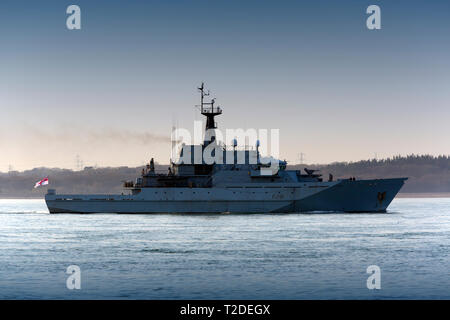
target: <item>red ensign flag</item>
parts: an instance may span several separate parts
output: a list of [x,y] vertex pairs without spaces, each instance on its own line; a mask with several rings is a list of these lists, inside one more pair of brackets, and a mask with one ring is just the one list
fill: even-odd
[[47,185],[49,184],[49,179],[47,178],[45,178],[39,181],[35,184],[34,188],[36,188],[40,186]]

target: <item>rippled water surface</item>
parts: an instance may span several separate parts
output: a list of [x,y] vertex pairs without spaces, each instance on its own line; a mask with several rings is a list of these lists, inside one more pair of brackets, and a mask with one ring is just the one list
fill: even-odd
[[[95,214],[89,215],[49,215],[43,200],[0,200],[0,298],[7,299],[258,299],[382,299],[413,298],[450,299],[450,199],[446,198],[430,199],[395,199],[386,214],[328,214],[170,215],[166,214],[146,215]],[[66,289],[66,267],[77,264],[81,270],[81,290]],[[381,269],[381,290],[368,290],[366,267],[377,264]]]

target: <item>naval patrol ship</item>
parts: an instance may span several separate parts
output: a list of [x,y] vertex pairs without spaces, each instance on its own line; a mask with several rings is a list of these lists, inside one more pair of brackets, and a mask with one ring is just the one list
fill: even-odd
[[[206,117],[204,140],[202,144],[194,145],[183,145],[180,149],[180,160],[172,161],[167,173],[156,173],[153,158],[142,171],[142,175],[134,181],[124,182],[124,193],[115,195],[99,194],[58,194],[51,188],[44,197],[50,213],[275,213],[310,212],[385,212],[388,206],[399,191],[407,178],[401,178],[358,180],[354,178],[333,180],[332,174],[325,181],[317,171],[308,169],[300,170],[286,170],[287,161],[276,160],[275,171],[272,166],[273,160],[269,165],[259,154],[258,143],[255,149],[236,150],[237,141],[233,140],[232,149],[215,141],[214,129],[218,128],[214,118],[222,114],[222,108],[214,105],[214,99],[209,102],[204,102],[207,95],[203,83],[199,88],[201,101],[199,106],[201,114]],[[206,147],[212,149],[212,155],[216,152],[221,153],[223,159],[228,159],[225,163],[211,163],[202,159],[198,160],[194,154],[202,154]]]

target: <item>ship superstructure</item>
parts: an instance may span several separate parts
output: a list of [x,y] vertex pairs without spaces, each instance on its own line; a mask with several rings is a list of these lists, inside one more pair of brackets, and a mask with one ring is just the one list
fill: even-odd
[[[49,189],[45,199],[50,213],[205,213],[275,213],[324,211],[345,212],[385,212],[388,206],[403,185],[406,178],[359,180],[352,178],[333,181],[332,175],[326,182],[315,170],[286,170],[286,161],[277,160],[276,170],[270,169],[270,174],[266,173],[272,166],[262,159],[259,150],[259,143],[252,149],[237,150],[237,141],[233,140],[232,149],[216,141],[214,130],[217,129],[216,117],[222,114],[222,108],[215,105],[215,100],[206,101],[207,94],[203,84],[199,87],[200,97],[200,112],[206,119],[204,138],[203,143],[198,145],[182,145],[178,161],[172,161],[167,173],[156,173],[153,158],[136,181],[129,181],[124,184],[125,192],[120,195],[71,195],[57,194],[54,189]],[[207,147],[213,157],[225,160],[213,163],[202,157]]]

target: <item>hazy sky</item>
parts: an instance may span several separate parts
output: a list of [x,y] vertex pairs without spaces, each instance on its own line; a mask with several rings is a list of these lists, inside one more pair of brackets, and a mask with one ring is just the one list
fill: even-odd
[[[180,127],[192,128],[194,119],[201,119],[193,105],[199,102],[196,87],[204,80],[225,112],[217,119],[220,128],[280,128],[281,157],[295,163],[302,151],[308,164],[356,160],[412,153],[450,154],[450,1],[299,1],[232,0],[88,1],[0,1],[0,171],[7,171],[9,165],[18,170],[41,166],[74,168],[77,153],[86,165],[140,165],[153,155],[159,163],[167,163],[170,155],[170,130],[175,122]],[[371,3],[381,6],[381,30],[367,30],[365,10]],[[67,30],[66,25],[66,7],[75,3],[81,7],[81,30]]]

